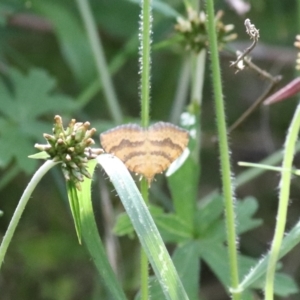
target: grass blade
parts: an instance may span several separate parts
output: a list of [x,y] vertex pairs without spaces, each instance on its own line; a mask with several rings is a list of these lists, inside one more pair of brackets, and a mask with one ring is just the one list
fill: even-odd
[[120,198],[136,232],[143,248],[148,257],[157,278],[167,299],[177,300],[183,300],[188,298],[180,280],[176,270],[155,224],[142,198],[140,193],[128,171],[124,165],[118,158],[108,154],[104,154],[97,157],[98,162],[104,169],[110,178]]
[[[115,300],[125,300],[126,298],[124,293],[108,261],[106,253],[98,231],[96,223],[94,217],[93,209],[91,199],[91,184],[92,180],[85,178],[84,182],[80,184],[82,189],[81,191],[76,190],[79,202],[80,207],[80,211],[81,225],[82,236],[89,251],[100,274],[106,286]],[[89,171],[91,175],[96,165],[96,160],[89,161]]]

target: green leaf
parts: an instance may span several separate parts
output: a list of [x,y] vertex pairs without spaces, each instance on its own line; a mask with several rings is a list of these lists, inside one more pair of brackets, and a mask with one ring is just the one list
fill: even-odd
[[198,299],[199,289],[200,260],[198,253],[198,244],[192,241],[182,246],[176,248],[172,257],[175,266],[178,271],[179,276],[188,295],[189,299]]
[[61,113],[65,111],[72,111],[74,108],[74,102],[67,96],[59,94],[53,94],[53,91],[56,86],[56,81],[44,71],[39,69],[31,69],[26,77],[15,69],[10,69],[10,78],[14,85],[14,101],[9,102],[14,109],[12,113],[14,114],[10,117],[20,123],[24,121],[24,125],[29,120],[38,117],[47,113]]
[[242,299],[245,300],[251,300],[255,299],[256,295],[256,292],[249,290],[245,290],[247,291],[243,291],[242,295]]
[[55,87],[55,81],[46,72],[36,69],[31,69],[27,75],[25,75],[15,69],[9,69],[8,76],[12,89],[8,88],[4,81],[0,81],[0,112],[3,116],[0,120],[0,167],[6,167],[14,158],[20,169],[30,174],[36,168],[37,162],[26,158],[33,152],[32,139],[40,139],[41,135],[50,127],[46,123],[35,119],[50,113],[62,113],[66,111],[71,111],[75,108],[74,103],[70,98],[62,95],[52,94]]
[[22,170],[29,174],[33,172],[37,165],[37,161],[28,159],[29,154],[32,153],[33,149],[32,145],[28,139],[20,131],[20,130],[12,125],[9,131],[1,132],[1,128],[0,131],[0,167],[3,168],[7,166],[14,158],[18,166]]
[[198,134],[200,126],[198,117],[191,113],[186,112],[181,115],[181,124],[185,129],[189,131],[190,139],[188,149],[189,147],[189,155],[179,170],[167,178],[173,201],[176,214],[183,220],[188,223],[190,227],[194,227],[194,219],[196,208],[196,202],[198,194],[198,186],[200,174],[199,151],[199,143]]
[[50,156],[47,152],[43,151],[40,152],[32,155],[27,156],[30,158],[35,159],[46,159],[50,158]]
[[[244,290],[248,288],[255,282],[261,278],[266,272],[269,255],[269,252],[265,257],[258,262],[254,264],[249,269],[248,268],[249,272],[248,274],[244,276],[244,278],[238,287],[238,289]],[[300,241],[300,220],[292,229],[290,232],[286,234],[281,245],[279,254],[279,258],[282,258],[284,256],[296,246]]]
[[70,181],[67,181],[66,183],[69,202],[73,218],[77,236],[78,238],[79,244],[81,244],[82,236],[81,222],[80,213],[79,198],[78,200],[77,190],[74,182]]
[[98,162],[104,169],[110,178],[123,204],[126,211],[129,216],[135,230],[142,246],[151,264],[155,274],[164,292],[167,299],[175,299],[182,300],[188,298],[167,250],[141,195],[127,169],[123,163],[118,158],[108,154],[104,154],[97,157]]
[[[298,290],[297,286],[294,281],[291,277],[285,274],[278,272],[276,272],[275,277],[274,289],[274,293],[279,296],[286,297],[294,293],[298,292]],[[247,256],[239,255],[239,266],[240,276],[243,277],[248,271],[248,270],[258,261],[254,259]],[[260,278],[262,279],[259,279],[251,285],[251,288],[264,290],[265,286],[265,282],[264,278]],[[278,268],[280,268],[282,264],[278,263]],[[244,300],[244,295],[245,293],[243,291],[243,298]]]
[[213,197],[207,201],[202,201],[199,206],[195,214],[195,229],[198,235],[202,237],[205,236],[212,237],[211,227],[215,228],[218,223],[220,222],[223,211],[223,207],[222,196],[220,195],[215,195],[217,196]]
[[[198,256],[198,247],[197,243],[191,242],[177,248],[174,253],[172,259],[177,270],[181,280],[188,295],[189,299],[198,299],[199,290],[200,260]],[[161,287],[154,276],[151,276],[149,282],[149,299],[162,300],[166,299],[162,291]],[[135,299],[136,300],[142,299],[139,292]]]
[[[166,213],[159,207],[152,205],[149,208],[151,214],[157,226],[162,237],[165,242],[170,242],[179,243],[183,241],[190,240],[192,237],[192,229],[188,227],[188,225],[176,215],[170,213]],[[129,235],[129,237],[133,237],[134,229],[127,213],[121,213],[118,217],[115,225],[113,230],[116,235],[120,236]]]
[[128,216],[126,212],[125,212],[118,215],[115,226],[114,225],[113,232],[118,236],[123,236],[128,235],[129,237],[133,237],[134,235],[134,229]]
[[39,1],[33,0],[33,4],[32,6],[36,12],[40,13],[48,19],[53,25],[58,39],[62,54],[67,62],[78,82],[84,85],[86,85],[95,78],[96,72],[93,55],[87,37],[83,28],[81,20],[78,17],[68,6],[68,5],[62,2],[46,1]]
[[[102,242],[100,238],[99,234],[95,220],[94,215],[91,199],[91,184],[92,180],[85,178],[81,185],[82,191],[75,190],[77,194],[79,202],[80,209],[80,213],[82,236],[87,247],[93,259],[98,271],[102,278],[105,285],[112,295],[112,299],[125,300],[126,297],[108,261],[106,253]],[[96,165],[96,160],[90,160],[88,171],[92,175]]]
[[74,109],[74,102],[68,97],[60,95],[52,95],[52,92],[55,87],[55,80],[48,75],[45,71],[37,69],[33,69],[29,71],[28,75],[24,75],[16,69],[10,69],[9,74],[9,78],[13,86],[13,93],[10,92],[4,82],[0,82],[0,93],[2,96],[0,99],[0,110],[7,118],[14,121],[19,124],[25,124],[33,119],[50,112],[59,113],[68,110],[70,111]]
[[[290,276],[286,274],[279,272],[278,271],[275,275],[274,284],[274,294],[275,294],[281,297],[287,297],[291,295],[299,292],[299,289],[294,279]],[[263,290],[265,287],[265,280],[260,279],[251,286],[255,288]]]
[[[221,218],[223,211],[222,196],[217,194],[212,197],[201,202],[199,207],[195,214],[195,227],[196,233],[199,238],[204,239],[211,242],[213,241],[217,242],[217,241],[221,242],[226,240],[226,234],[223,222]],[[253,215],[256,211],[258,206],[255,198],[251,197],[248,197],[243,200],[238,200],[236,209],[237,213],[237,221],[239,233],[242,233],[250,230],[262,224],[262,220],[253,219]]]
[[180,218],[186,222],[192,227],[193,225],[195,209],[195,205],[197,197],[198,187],[197,189],[198,177],[198,167],[194,160],[189,156],[179,170],[167,178],[173,201],[176,214]]
[[223,259],[228,257],[228,251],[226,247],[221,244],[212,243],[200,241],[198,244],[199,248],[199,253],[202,258],[222,283],[223,284],[225,288],[226,287],[230,286],[230,277],[228,259]]
[[[149,208],[151,214],[157,226],[162,237],[165,242],[170,242],[179,243],[186,240],[190,240],[192,237],[192,229],[188,227],[188,224],[179,218],[176,214],[166,213],[158,206],[151,205]],[[121,213],[118,217],[116,223],[114,227],[114,233],[120,236],[129,235],[129,237],[133,237],[134,229],[127,213]]]
[[162,237],[165,242],[169,242],[180,243],[184,241],[189,240],[193,237],[193,233],[192,229],[187,222],[186,222],[173,213],[166,213],[160,208],[156,206],[151,205],[150,208],[151,215],[152,215]]
[[257,200],[253,197],[247,197],[241,201],[237,201],[237,210],[236,208],[237,222],[238,226],[237,227],[238,233],[240,234],[255,228],[261,225],[262,224],[262,220],[258,219],[253,219],[253,215],[254,215],[258,208],[258,204]]
[[283,297],[287,297],[291,295],[299,292],[299,289],[294,279],[290,276],[286,274],[281,273],[277,273],[275,274],[274,289],[274,293],[279,296]]
[[[227,290],[230,285],[229,266],[228,261],[223,258],[227,256],[227,248],[222,244],[217,245],[213,243],[203,243],[199,242],[200,255],[213,271],[216,276],[217,276]],[[277,272],[275,278],[275,294],[281,296],[285,297],[291,294],[298,292],[298,288],[293,279],[288,275]],[[251,268],[255,264],[256,260],[250,257],[242,255],[239,255],[239,273],[242,278]],[[264,289],[264,279],[257,277],[248,285],[240,290],[244,291],[250,288],[257,288]],[[265,269],[267,266],[265,263]]]

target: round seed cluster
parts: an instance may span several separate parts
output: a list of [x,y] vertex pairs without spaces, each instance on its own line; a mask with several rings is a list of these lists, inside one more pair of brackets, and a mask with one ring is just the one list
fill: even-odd
[[46,133],[42,136],[47,140],[48,144],[35,144],[35,146],[38,150],[47,152],[50,157],[55,161],[60,161],[62,166],[62,171],[64,176],[67,181],[73,181],[78,189],[80,190],[80,182],[84,181],[84,176],[91,178],[90,174],[87,170],[87,160],[96,158],[99,154],[103,153],[103,149],[93,149],[89,147],[95,143],[91,137],[96,132],[96,128],[89,129],[90,123],[88,122],[82,123],[72,119],[66,129],[63,128],[62,118],[57,115],[54,119],[53,135],[47,134]]
[[[201,51],[204,48],[208,46],[208,39],[206,23],[206,16],[203,10],[199,13],[198,13],[190,7],[187,10],[187,20],[181,17],[177,18],[177,23],[175,26],[175,30],[180,34],[180,38],[185,47],[186,50],[191,50],[197,53]],[[233,33],[228,33],[234,29],[234,25],[231,24],[225,25],[221,20],[224,12],[220,11],[216,15],[215,20],[215,24],[217,32],[217,36],[219,47],[222,48],[224,44],[237,38],[237,34]]]

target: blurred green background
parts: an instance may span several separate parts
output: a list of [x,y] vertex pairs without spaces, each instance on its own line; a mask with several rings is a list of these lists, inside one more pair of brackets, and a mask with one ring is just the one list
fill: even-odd
[[[103,92],[97,86],[99,82],[94,59],[76,1],[45,0],[41,1],[0,0],[0,208],[5,213],[0,219],[0,238],[4,234],[20,197],[33,172],[39,166],[37,161],[29,160],[27,156],[36,152],[33,146],[36,142],[43,143],[42,133],[51,131],[54,114],[60,114],[67,123],[72,117],[80,121],[89,121],[98,133],[116,125],[107,106]],[[23,215],[7,253],[0,275],[0,300],[21,299],[107,299],[96,271],[84,247],[78,244],[68,203],[63,177],[58,168],[46,175],[35,191]],[[249,1],[250,8],[243,16],[230,6],[230,1],[215,1],[215,9],[224,11],[224,24],[234,24],[239,38],[230,44],[230,48],[244,50],[250,43],[244,29],[244,18],[249,18],[260,31],[260,42],[252,54],[252,61],[275,76],[280,73],[283,77],[281,86],[296,77],[295,62],[297,51],[293,46],[296,35],[300,32],[299,11],[300,3],[295,0],[284,1],[260,0]],[[113,71],[113,82],[123,115],[123,123],[131,121],[138,122],[140,112],[138,47],[139,1],[113,0],[91,0],[90,3],[102,42],[108,64]],[[261,107],[230,136],[234,172],[238,173],[244,170],[236,165],[238,161],[257,162],[281,148],[297,102],[296,98],[268,107]],[[275,173],[267,173],[237,190],[239,199],[252,194],[260,201],[257,217],[263,219],[263,226],[241,236],[241,252],[254,257],[259,257],[269,248],[273,233],[277,208],[277,190],[279,175]],[[176,89],[184,60],[184,50],[177,43],[152,51],[151,119],[169,121],[176,93]],[[234,57],[224,50],[221,54],[223,84],[228,124],[232,124],[260,95],[269,84],[250,69],[236,74],[229,64]],[[198,194],[203,197],[220,185],[218,150],[213,140],[216,133],[213,98],[211,88],[209,67],[206,67],[202,111],[202,148],[201,157],[202,171]],[[109,239],[114,218],[122,208],[104,173],[99,170],[94,185],[93,195],[97,221],[101,235]],[[123,237],[118,242],[116,268],[130,299],[134,297],[138,284],[139,252],[136,241]],[[174,36],[175,17],[170,10],[165,10],[159,6],[154,10],[153,29],[153,46]],[[201,293],[204,299],[229,299],[209,269],[204,267],[202,271]],[[300,204],[299,178],[292,181],[288,228],[292,227],[299,218]],[[300,282],[300,248],[296,247],[283,261],[283,270]],[[151,198],[157,203],[169,195],[162,175],[158,175],[151,191]],[[167,4],[179,14],[186,15],[182,1],[176,0],[154,1]],[[300,299],[298,294],[288,299]],[[296,155],[295,166],[300,161]],[[94,140],[99,143],[97,135]]]

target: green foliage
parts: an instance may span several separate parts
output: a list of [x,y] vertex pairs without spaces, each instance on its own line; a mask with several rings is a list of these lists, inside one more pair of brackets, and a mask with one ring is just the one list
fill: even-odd
[[45,116],[56,113],[71,112],[75,108],[74,103],[70,98],[61,94],[54,94],[53,91],[56,85],[54,80],[44,70],[33,69],[26,75],[15,69],[10,69],[8,76],[8,83],[3,80],[0,83],[0,144],[0,166],[4,169],[13,159],[20,169],[28,174],[32,173],[37,164],[35,160],[23,159],[33,152],[32,141],[40,139],[43,132],[47,131],[50,124],[41,118]]
[[[72,71],[72,73],[80,84],[87,85],[92,80],[93,80],[96,74],[94,65],[94,61],[91,50],[89,46],[87,37],[83,29],[78,16],[74,15],[67,5],[62,5],[62,3],[51,1],[33,1],[34,9],[35,11],[50,20],[54,27],[55,32],[58,39],[62,54],[67,62]],[[86,59],[82,59],[83,56]]]
[[[68,200],[73,203],[77,201],[80,208],[79,214],[74,214],[74,221],[76,225],[77,234],[82,234],[86,245],[102,278],[105,285],[114,299],[126,299],[125,295],[120,285],[117,280],[115,275],[108,261],[104,246],[98,232],[96,223],[94,217],[93,213],[93,209],[91,199],[91,180],[87,178],[82,184],[82,190],[78,191],[73,185],[72,189],[73,193],[68,195],[72,197]],[[89,161],[89,172],[92,174],[96,165],[96,160]],[[73,197],[74,195],[76,199],[72,199]]]
[[[150,211],[156,223],[165,242],[170,243],[175,243],[177,247],[174,253],[173,258],[175,266],[179,265],[177,269],[185,287],[189,295],[194,293],[198,290],[199,272],[194,271],[185,273],[182,264],[186,264],[187,270],[190,270],[187,265],[191,264],[198,271],[201,267],[200,259],[202,259],[208,264],[224,285],[225,289],[230,284],[228,275],[229,269],[228,262],[223,258],[227,256],[227,248],[223,245],[226,240],[226,233],[222,219],[223,207],[222,199],[221,195],[217,195],[199,206],[193,213],[192,220],[194,220],[193,228],[189,227],[185,220],[175,213],[165,213],[161,208],[152,206],[150,207]],[[248,197],[241,201],[237,201],[237,214],[238,218],[237,223],[243,225],[238,227],[239,233],[243,233],[261,225],[263,221],[252,218],[258,208],[257,201],[252,197]],[[129,219],[126,214],[121,214],[113,231],[120,236],[134,233]],[[247,261],[247,264],[241,264],[242,270],[241,275],[248,271],[256,260],[240,255],[239,261]],[[152,297],[157,297],[157,292],[158,286],[151,292]],[[294,286],[290,286],[289,293],[294,293]],[[178,173],[184,176],[185,174],[184,170],[180,169]],[[179,257],[185,258],[183,263]],[[191,295],[189,299],[194,299]],[[187,256],[186,252],[190,253]],[[195,292],[188,292],[190,290]]]
[[82,233],[80,217],[80,206],[78,197],[76,189],[76,185],[71,181],[67,181],[67,190],[69,202],[73,218],[77,236],[79,243],[80,244],[81,244],[82,238]]
[[163,290],[166,299],[188,299],[186,293],[170,258],[164,243],[148,210],[141,195],[124,164],[119,159],[108,154],[103,154],[98,157],[98,161],[104,169],[110,178],[129,216],[135,231],[155,273],[157,279]]
[[[101,157],[114,187],[107,181],[113,212],[109,217],[106,206],[97,198],[100,189],[101,200],[107,196],[102,185],[98,190],[98,180],[85,180],[80,192],[68,182],[67,186],[70,209],[66,209],[67,195],[63,177],[53,171],[54,182],[46,176],[33,194],[33,203],[26,210],[6,256],[1,272],[1,300],[38,298],[43,299],[140,299],[137,263],[137,238],[146,251],[156,276],[151,276],[149,281],[150,297],[158,300],[167,298],[160,284],[168,282],[173,292],[178,288],[182,294],[181,282],[190,300],[207,299],[205,285],[217,280],[222,284],[228,295],[231,283],[224,220],[224,198],[216,188],[220,185],[220,178],[215,140],[215,129],[211,90],[208,86],[211,78],[208,70],[202,79],[205,87],[199,96],[203,103],[191,99],[181,118],[181,125],[190,132],[189,156],[168,172],[166,181],[161,174],[151,185],[149,209],[144,206],[140,195],[124,167],[115,163],[113,158],[105,156]],[[0,56],[1,60],[0,103],[0,167],[3,171],[0,180],[1,193],[0,235],[5,232],[19,196],[24,189],[25,183],[20,171],[31,174],[37,166],[36,160],[26,159],[33,151],[33,144],[42,141],[42,134],[49,131],[54,115],[63,114],[69,118],[88,119],[100,133],[115,125],[102,93],[108,85],[96,74],[95,59],[76,1],[44,0],[3,0],[0,4]],[[236,180],[239,198],[235,200],[236,227],[242,246],[238,255],[239,289],[243,291],[242,300],[252,300],[256,290],[263,290],[269,256],[268,249],[271,237],[265,233],[272,232],[274,216],[274,178],[267,175],[260,180],[254,180],[266,170],[250,169]],[[97,1],[85,1],[90,4],[103,43],[104,53],[119,100],[119,105],[126,121],[139,123],[140,106],[138,99],[138,37],[140,1],[132,0]],[[168,119],[174,106],[185,107],[194,87],[203,85],[189,76],[181,77],[184,72],[184,62],[190,60],[193,64],[197,61],[190,52],[185,52],[174,30],[177,16],[186,17],[183,1],[153,0],[153,42],[155,49],[152,58],[151,120]],[[285,79],[294,76],[290,48],[297,31],[297,10],[293,1],[280,2],[266,0],[252,2],[249,16],[259,24],[262,43],[267,50],[253,56],[253,61],[268,71],[270,64],[283,65]],[[283,153],[270,154],[275,148],[280,150],[294,105],[293,101],[270,108],[271,130],[257,124],[262,124],[259,114],[255,115],[231,137],[234,167],[236,160],[246,157],[255,160],[270,155],[263,163],[272,165],[280,162]],[[223,82],[227,110],[226,115],[228,123],[232,123],[243,110],[245,105],[257,97],[263,85],[257,75],[247,72],[236,74],[222,64]],[[110,246],[109,234],[112,229],[110,222],[120,210],[119,202],[113,198],[117,192],[127,212],[119,213],[113,231],[120,237],[121,255],[117,252],[117,277],[110,266],[102,240]],[[275,295],[286,299],[299,292],[297,273],[292,278],[281,271],[282,264],[278,263],[275,278]],[[247,38],[241,19],[225,2],[215,1],[215,8],[225,11],[224,22],[234,24],[240,40]],[[284,237],[279,254],[280,258],[287,255],[300,241],[299,221]],[[291,201],[291,225],[299,208],[299,201]],[[75,232],[89,252],[88,256],[77,243]],[[292,199],[298,199],[298,190],[292,180]],[[101,280],[94,274],[88,257],[92,258]],[[47,159],[47,155],[41,151],[30,158]],[[222,54],[222,62],[227,66],[232,58]],[[160,254],[168,265],[168,274],[162,274],[165,269]],[[263,251],[260,238],[261,231],[266,242]],[[165,249],[164,242],[170,250],[171,261]],[[239,43],[228,47],[243,49]],[[196,4],[192,1],[184,1],[185,6]],[[270,137],[274,138],[274,148],[270,147]],[[254,229],[255,235],[243,235]],[[95,200],[92,204],[91,191]]]

